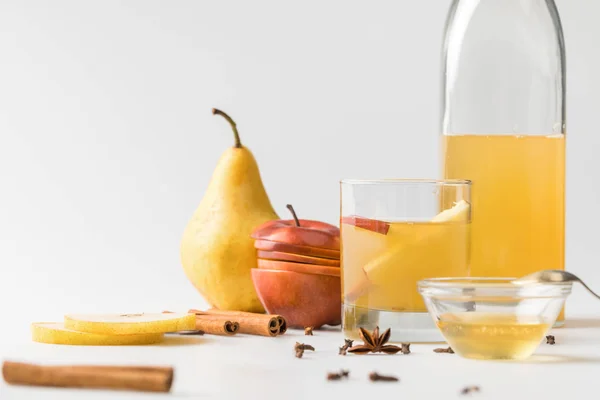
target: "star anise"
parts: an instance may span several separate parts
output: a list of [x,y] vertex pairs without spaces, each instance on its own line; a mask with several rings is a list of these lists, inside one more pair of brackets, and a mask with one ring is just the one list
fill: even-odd
[[356,354],[365,354],[382,352],[388,354],[395,354],[401,351],[401,347],[385,344],[389,341],[391,334],[391,330],[388,328],[383,334],[379,335],[379,327],[377,326],[372,333],[369,332],[363,328],[359,328],[360,337],[364,341],[364,345],[354,346],[347,351]]

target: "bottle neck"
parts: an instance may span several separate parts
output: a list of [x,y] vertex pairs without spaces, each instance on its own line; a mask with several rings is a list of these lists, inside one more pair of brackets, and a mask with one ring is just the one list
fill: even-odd
[[447,25],[444,51],[442,123],[443,133],[464,133],[557,135],[566,133],[566,88],[564,39],[560,19],[553,1],[529,0],[455,0],[451,7]]

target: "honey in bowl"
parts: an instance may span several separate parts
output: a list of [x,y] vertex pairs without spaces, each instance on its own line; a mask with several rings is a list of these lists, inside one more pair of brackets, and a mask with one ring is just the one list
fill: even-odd
[[463,277],[465,278],[435,278],[419,281],[418,286],[431,316],[434,320],[440,332],[456,353],[462,357],[474,359],[509,359],[513,360],[524,359],[533,354],[540,344],[548,330],[553,326],[572,288],[572,282],[539,282],[524,284],[515,284],[514,278]]
[[524,359],[530,356],[536,349],[551,326],[535,316],[518,316],[513,314],[495,313],[461,312],[463,313],[455,313],[441,314],[436,324],[454,351],[465,358],[478,359]]

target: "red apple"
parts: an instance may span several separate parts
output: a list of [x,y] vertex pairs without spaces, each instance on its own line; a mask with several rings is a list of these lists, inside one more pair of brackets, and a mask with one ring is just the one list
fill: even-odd
[[311,220],[298,219],[291,205],[287,205],[295,219],[287,220],[277,220],[269,221],[255,228],[251,235],[252,238],[259,240],[266,240],[300,246],[304,246],[335,250],[340,250],[340,232],[338,227],[324,222]]
[[325,275],[308,274],[288,271],[270,270],[253,268],[251,271],[252,279],[260,301],[269,314],[279,314],[286,318],[289,326],[295,328],[302,328],[311,326],[317,329],[324,325],[339,325],[341,321],[341,290],[340,277]]

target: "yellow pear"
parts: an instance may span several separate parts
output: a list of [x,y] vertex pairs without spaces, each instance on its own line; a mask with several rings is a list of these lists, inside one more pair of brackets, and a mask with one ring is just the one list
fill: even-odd
[[256,294],[251,277],[251,269],[257,267],[257,258],[253,240],[250,235],[254,228],[267,221],[279,219],[271,204],[262,182],[258,166],[254,157],[247,147],[242,146],[235,122],[226,114],[219,110],[213,109],[213,114],[222,116],[229,122],[233,130],[235,141],[234,146],[226,150],[219,160],[204,196],[184,232],[180,250],[183,267],[188,278],[211,306],[223,310],[233,310],[253,312],[265,312]]

